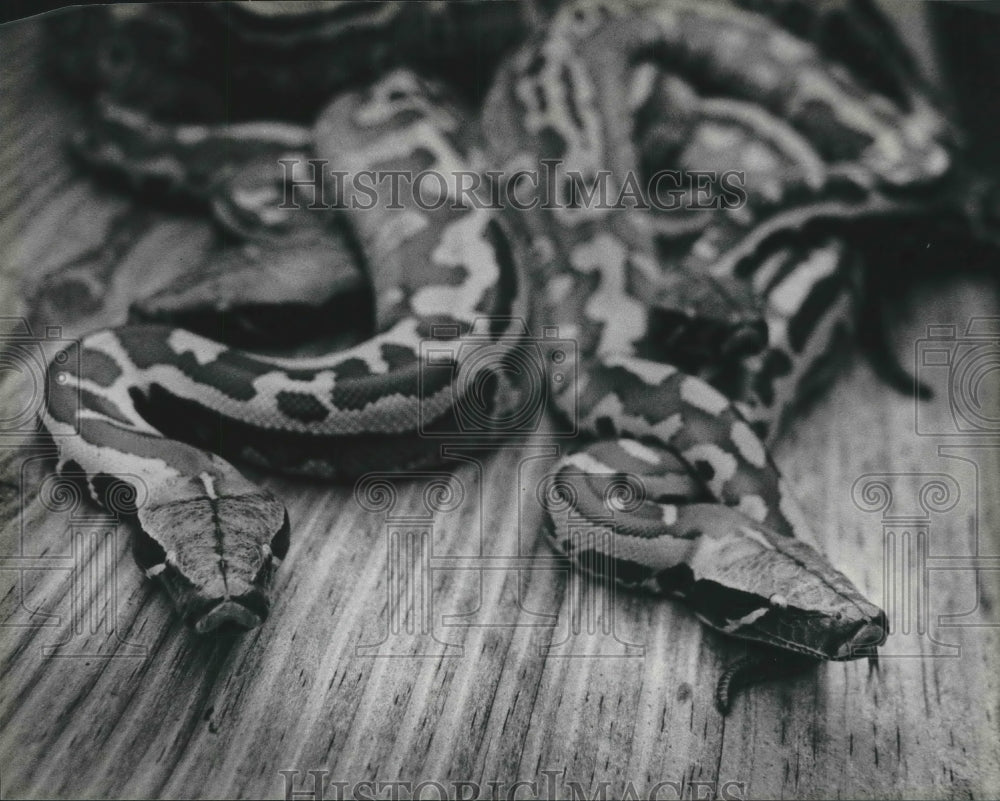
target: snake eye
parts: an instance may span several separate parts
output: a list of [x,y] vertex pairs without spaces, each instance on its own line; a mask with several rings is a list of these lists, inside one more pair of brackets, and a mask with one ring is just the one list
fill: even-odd
[[103,79],[115,85],[123,83],[134,69],[136,58],[134,45],[126,38],[118,36],[105,42],[98,52],[98,67]]
[[768,600],[770,606],[778,608],[785,608],[788,604],[787,598],[781,594],[775,593],[770,596]]

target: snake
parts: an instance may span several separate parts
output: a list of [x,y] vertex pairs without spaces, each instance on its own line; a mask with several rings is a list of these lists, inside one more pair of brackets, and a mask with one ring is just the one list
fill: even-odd
[[[237,464],[343,482],[376,470],[409,471],[435,462],[441,434],[463,434],[469,418],[511,421],[525,395],[510,365],[529,364],[541,378],[529,391],[578,432],[539,489],[545,538],[579,568],[633,589],[682,600],[708,627],[759,646],[765,656],[733,665],[718,681],[717,704],[726,711],[737,685],[820,662],[872,656],[889,635],[888,617],[812,545],[814,520],[800,509],[769,450],[808,393],[826,385],[855,330],[865,270],[844,231],[875,230],[892,219],[944,215],[959,160],[951,126],[909,82],[909,96],[884,94],[763,11],[725,3],[578,0],[559,7],[545,25],[501,61],[479,109],[404,64],[336,92],[309,128],[294,122],[158,123],[137,110],[105,105],[99,134],[83,137],[89,160],[144,185],[154,182],[209,201],[218,220],[233,232],[324,227],[333,215],[278,207],[289,176],[276,177],[275,161],[291,159],[343,175],[382,170],[455,176],[552,164],[551,197],[523,212],[444,185],[434,205],[403,194],[398,205],[368,204],[362,188],[348,180],[332,204],[349,226],[374,298],[373,333],[353,346],[311,356],[275,355],[228,344],[166,321],[133,323],[90,333],[52,358],[41,420],[58,447],[58,472],[79,481],[90,498],[135,519],[133,550],[139,567],[166,590],[181,618],[198,632],[259,626],[269,613],[274,572],[289,548],[290,522],[281,499],[244,477]],[[722,164],[746,178],[741,203],[726,207],[724,185],[708,189],[715,202],[692,212],[692,188],[676,188],[674,210],[651,208],[647,181],[636,182],[628,203],[573,203],[567,197],[643,178]],[[571,521],[583,521],[604,536],[579,538]],[[541,198],[518,182],[514,196]]]

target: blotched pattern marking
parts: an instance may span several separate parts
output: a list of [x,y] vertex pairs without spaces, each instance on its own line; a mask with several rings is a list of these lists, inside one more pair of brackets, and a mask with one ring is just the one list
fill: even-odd
[[756,467],[765,467],[767,463],[767,455],[760,441],[746,423],[741,420],[737,420],[733,424],[730,431],[730,437],[737,450],[748,462]]
[[718,391],[704,383],[686,377],[680,384],[680,393],[683,400],[690,405],[716,417],[730,406],[730,401]]

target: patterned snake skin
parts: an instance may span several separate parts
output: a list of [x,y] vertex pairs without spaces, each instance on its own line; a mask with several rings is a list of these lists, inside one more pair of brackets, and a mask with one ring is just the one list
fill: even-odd
[[[374,297],[374,334],[355,346],[314,357],[274,357],[234,347],[173,325],[138,324],[95,332],[55,362],[43,422],[59,443],[61,471],[83,478],[97,503],[123,491],[137,522],[136,557],[146,574],[162,582],[185,620],[202,633],[226,623],[253,628],[267,617],[272,570],[288,548],[289,521],[281,501],[244,478],[227,459],[247,461],[286,473],[349,480],[374,469],[406,471],[435,459],[438,440],[423,433],[460,430],[467,406],[501,419],[518,395],[505,367],[539,352],[554,413],[573,419],[581,432],[540,493],[548,510],[544,529],[554,546],[586,571],[610,563],[619,584],[683,599],[707,625],[772,648],[766,671],[871,654],[888,637],[887,617],[806,542],[809,530],[765,444],[777,435],[802,397],[825,384],[857,321],[862,266],[846,233],[854,227],[950,208],[959,152],[951,128],[925,96],[906,57],[888,56],[874,84],[829,56],[805,26],[796,35],[775,21],[793,2],[724,3],[631,1],[569,3],[499,67],[477,117],[437,83],[385,61],[360,71],[381,73],[372,83],[337,94],[309,130],[283,121],[181,126],[156,123],[139,110],[106,103],[96,128],[76,141],[88,159],[147,187],[152,181],[209,202],[222,225],[243,236],[260,229],[317,225],[309,210],[281,211],[277,159],[319,157],[330,171],[401,170],[441,172],[530,169],[551,158],[556,194],[597,191],[604,170],[615,187],[662,170],[727,170],[744,176],[742,204],[692,211],[690,189],[682,189],[674,212],[558,202],[530,212],[484,206],[454,192],[435,210],[402,198],[402,208],[355,208],[366,199],[350,184],[337,199],[361,252]],[[249,26],[272,47],[392,26],[403,5],[388,4],[377,14],[331,15],[327,28]],[[605,528],[613,553],[596,553],[566,530],[566,509]],[[577,345],[575,371],[537,344],[546,329]],[[719,682],[719,706],[728,707],[732,681],[746,681],[756,667],[742,665]],[[634,480],[627,501],[608,486],[624,475]],[[448,360],[429,361],[427,342],[447,344]],[[351,83],[339,72],[325,88]],[[614,526],[602,522],[617,502]]]

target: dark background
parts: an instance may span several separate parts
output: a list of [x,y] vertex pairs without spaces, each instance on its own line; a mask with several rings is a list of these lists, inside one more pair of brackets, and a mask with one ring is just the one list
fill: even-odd
[[[3,0],[0,4],[0,23],[5,23],[68,7],[94,5],[107,5],[107,3],[95,2],[83,2],[71,0]],[[203,2],[206,0],[172,0],[172,2]],[[157,2],[162,0],[134,0],[138,2]]]
[[[963,125],[970,134],[972,143],[980,157],[991,166],[1000,165],[1000,84],[1000,0],[927,0],[930,11],[930,18],[941,65]],[[0,24],[68,7],[102,4],[64,0],[1,0],[0,5]],[[204,0],[175,0],[181,2],[204,2]],[[139,0],[146,3],[156,0]]]

